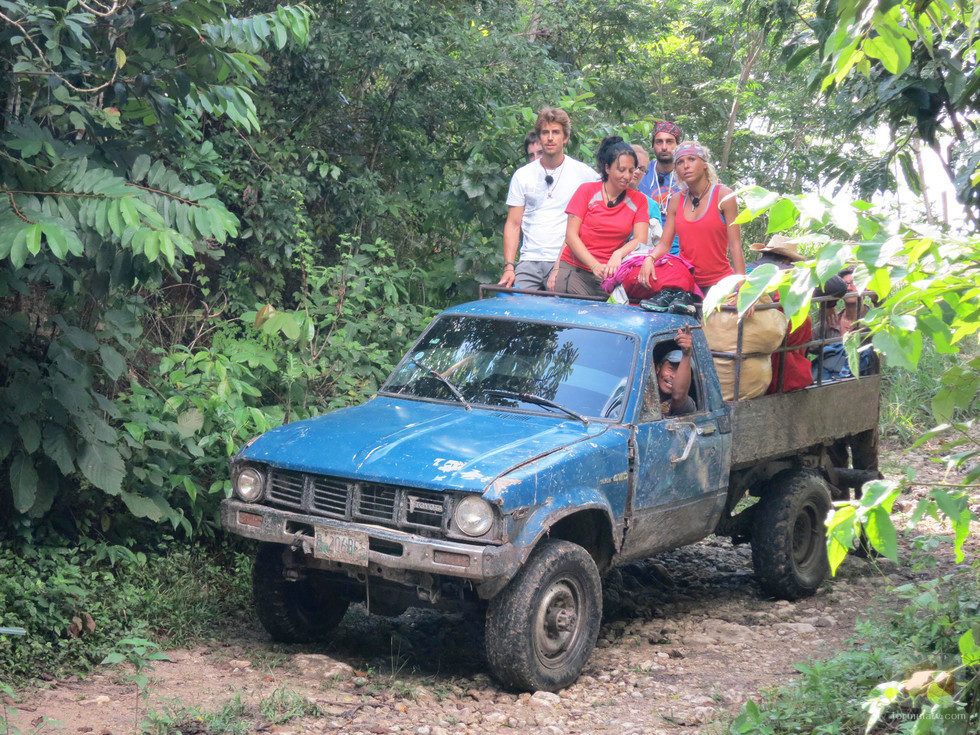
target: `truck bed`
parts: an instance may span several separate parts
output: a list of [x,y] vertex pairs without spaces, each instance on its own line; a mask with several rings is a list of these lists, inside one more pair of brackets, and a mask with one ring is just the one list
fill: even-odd
[[730,403],[733,417],[732,470],[747,467],[759,462],[797,454],[804,449],[872,429],[878,425],[880,402],[881,374],[876,374],[819,385],[812,385],[802,390],[768,395]]

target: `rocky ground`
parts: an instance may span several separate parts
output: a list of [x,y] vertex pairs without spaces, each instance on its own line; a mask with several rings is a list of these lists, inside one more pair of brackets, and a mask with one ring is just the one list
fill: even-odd
[[[559,693],[514,694],[503,690],[485,673],[481,623],[477,616],[414,610],[394,619],[367,616],[361,607],[352,608],[331,645],[319,649],[273,645],[258,628],[234,639],[168,652],[170,661],[155,662],[145,704],[120,670],[102,670],[86,679],[52,682],[47,689],[23,694],[16,723],[25,731],[37,725],[47,732],[114,734],[140,731],[138,723],[155,720],[160,732],[204,733],[205,714],[221,713],[242,732],[315,733],[408,733],[424,735],[523,731],[537,733],[720,733],[749,697],[793,679],[796,664],[812,657],[827,657],[848,644],[857,617],[869,615],[879,591],[914,578],[907,567],[849,557],[836,577],[811,598],[793,604],[765,598],[752,579],[750,549],[711,537],[701,543],[615,570],[606,581],[605,612],[598,647],[578,683]],[[940,480],[939,469],[894,451],[885,455],[884,471],[897,473],[913,462],[933,480]],[[899,501],[902,512],[910,513],[919,490]],[[307,713],[274,725],[288,711]]]

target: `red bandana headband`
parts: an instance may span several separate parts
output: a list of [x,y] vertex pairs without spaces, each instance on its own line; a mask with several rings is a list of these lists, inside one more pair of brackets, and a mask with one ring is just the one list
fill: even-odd
[[675,123],[667,121],[656,121],[654,128],[654,135],[663,132],[673,136],[679,145],[682,140],[682,133],[680,128]]
[[693,155],[698,157],[707,162],[708,160],[708,154],[705,148],[697,144],[689,142],[678,146],[674,152],[674,159],[675,163],[680,157],[687,155]]

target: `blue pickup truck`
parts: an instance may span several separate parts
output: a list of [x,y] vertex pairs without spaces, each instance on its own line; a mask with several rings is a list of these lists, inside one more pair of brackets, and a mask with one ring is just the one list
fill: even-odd
[[[527,690],[558,690],[574,682],[592,652],[602,617],[602,576],[616,565],[697,541],[713,533],[752,543],[754,569],[764,592],[791,600],[815,592],[828,571],[822,524],[834,498],[845,497],[873,474],[881,378],[872,375],[749,400],[723,402],[710,350],[696,318],[612,304],[507,293],[450,308],[434,319],[373,398],[362,405],[279,427],[250,441],[232,460],[233,497],[222,504],[222,523],[230,532],[259,541],[253,579],[258,616],[275,641],[306,642],[324,636],[337,626],[351,603],[362,602],[372,614],[395,615],[416,605],[451,607],[476,603],[486,614],[485,652],[493,673],[504,685]],[[685,326],[693,331],[691,413],[663,417],[653,366]],[[839,447],[849,445],[864,467],[841,467]]]

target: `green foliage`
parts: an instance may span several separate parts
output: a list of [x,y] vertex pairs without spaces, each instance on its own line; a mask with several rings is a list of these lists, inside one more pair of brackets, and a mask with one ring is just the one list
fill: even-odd
[[4,318],[0,324],[0,434],[7,437],[0,445],[0,501],[32,519],[44,516],[58,498],[78,487],[118,499],[137,516],[180,522],[161,494],[142,495],[125,484],[134,449],[119,429],[123,414],[115,392],[136,354],[145,308],[140,289],[158,287],[191,257],[221,257],[221,247],[239,234],[239,221],[217,197],[212,182],[189,183],[163,161],[168,152],[193,137],[205,117],[249,130],[258,126],[249,85],[260,81],[264,63],[256,51],[308,39],[308,9],[279,7],[275,12],[243,19],[226,18],[226,4],[186,1],[176,9],[148,1],[109,6],[78,4],[37,6],[15,0],[2,2],[2,39],[4,131],[0,156],[0,299]]
[[109,651],[100,663],[102,665],[128,664],[134,672],[127,675],[140,692],[145,695],[150,680],[143,670],[153,670],[152,661],[169,660],[165,654],[159,650],[159,644],[140,638],[124,638],[116,643],[113,649]]
[[[798,733],[833,734],[874,732],[963,733],[976,731],[980,718],[975,706],[980,680],[974,628],[980,624],[980,569],[975,565],[946,578],[895,588],[877,609],[885,611],[857,624],[858,635],[851,645],[829,659],[797,666],[801,680],[770,692],[761,702],[749,700],[731,725],[730,732],[763,735]],[[955,687],[951,693],[935,683],[948,687],[945,671],[955,676]],[[913,674],[926,682],[919,691],[914,688]],[[904,601],[899,608],[892,612],[889,600]],[[960,632],[964,624],[968,633]]]
[[0,564],[5,572],[0,578],[0,627],[20,626],[28,629],[25,636],[0,636],[0,678],[9,683],[27,682],[45,672],[59,677],[70,672],[83,672],[97,665],[122,640],[130,638],[152,638],[170,645],[180,646],[203,635],[220,636],[224,627],[240,619],[250,598],[248,557],[232,552],[218,553],[198,547],[180,547],[147,554],[101,543],[89,542],[77,549],[47,545],[0,546]]
[[231,700],[214,711],[202,711],[196,708],[183,706],[178,700],[174,700],[161,712],[150,712],[143,725],[145,731],[163,735],[190,728],[203,735],[243,734],[253,732],[257,722],[265,726],[285,724],[302,717],[323,717],[323,711],[306,696],[288,689],[283,684],[253,706],[246,705],[242,700],[240,692]]
[[[816,52],[820,59],[820,70],[813,78],[813,85],[823,91],[837,91],[837,97],[863,100],[854,117],[856,123],[883,122],[891,128],[893,142],[886,157],[897,157],[911,189],[918,191],[925,185],[914,168],[908,142],[912,132],[932,147],[946,165],[960,200],[967,204],[972,225],[977,226],[980,203],[980,155],[977,151],[977,130],[973,120],[979,109],[976,43],[980,38],[975,4],[960,2],[903,0],[885,4],[859,0],[852,2],[817,2],[816,19],[789,42],[787,50],[795,54]],[[940,144],[944,135],[954,140],[953,145]]]

